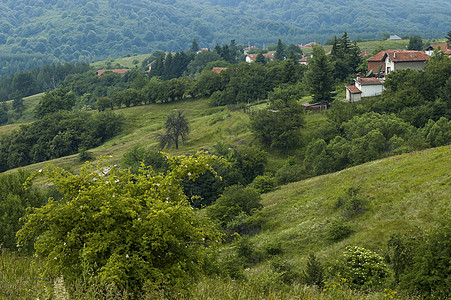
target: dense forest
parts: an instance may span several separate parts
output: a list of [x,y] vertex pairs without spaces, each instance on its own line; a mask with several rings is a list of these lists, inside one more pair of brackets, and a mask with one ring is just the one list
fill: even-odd
[[263,45],[276,42],[279,37],[291,43],[302,44],[314,41],[324,41],[331,36],[347,30],[352,38],[378,39],[385,33],[395,33],[401,36],[417,33],[426,38],[436,38],[444,35],[450,26],[448,13],[451,9],[451,4],[446,0],[428,1],[414,5],[404,0],[392,1],[383,5],[370,1],[281,1],[276,4],[271,1],[211,1],[201,0],[179,1],[165,1],[135,0],[126,2],[101,0],[93,1],[84,0],[76,1],[52,0],[31,1],[25,0],[16,1],[2,0],[0,4],[0,76],[56,62],[87,62],[136,53],[149,53],[156,50],[171,51],[180,51],[187,48],[195,37],[201,46],[212,48],[217,44],[222,44],[234,38],[241,44]]

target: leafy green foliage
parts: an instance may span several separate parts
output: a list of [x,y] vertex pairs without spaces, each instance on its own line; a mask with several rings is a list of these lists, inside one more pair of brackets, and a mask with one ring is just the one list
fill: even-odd
[[381,256],[376,253],[362,247],[352,246],[348,246],[343,254],[341,262],[342,272],[344,272],[340,275],[347,279],[350,286],[354,288],[362,288],[380,286],[383,282],[383,280],[389,276],[389,271],[388,267]]
[[318,258],[312,253],[310,253],[308,257],[307,263],[306,267],[304,271],[304,279],[307,285],[315,285],[321,288],[324,284],[323,279],[324,281],[324,268]]
[[6,103],[2,103],[0,106],[0,125],[2,125],[8,122],[8,107],[4,104]]
[[0,141],[0,171],[4,171],[9,169],[76,153],[82,148],[88,149],[99,145],[120,132],[123,122],[122,117],[110,112],[105,112],[94,115],[84,112],[70,112],[62,110],[58,112],[46,115],[43,118],[28,125],[23,125],[9,135],[3,137]]
[[39,207],[45,203],[44,193],[32,186],[25,187],[24,184],[31,173],[21,170],[11,174],[4,174],[0,175],[0,243],[1,247],[11,250],[17,249],[15,239],[15,235],[21,226],[20,218],[25,217],[27,207]]
[[414,244],[412,240],[410,240],[398,233],[394,233],[396,234],[391,235],[389,241],[388,239],[387,245],[390,251],[390,260],[394,274],[395,283],[399,283],[400,277],[405,271],[406,267],[410,265],[412,261],[413,247]]
[[327,229],[326,236],[327,239],[333,242],[338,242],[350,236],[354,231],[350,225],[342,218],[337,218],[339,219],[336,219],[331,223]]
[[410,37],[408,47],[409,50],[416,50],[420,51],[423,50],[423,42],[420,36],[416,35]]
[[275,178],[269,175],[260,175],[256,177],[255,177],[251,184],[251,186],[261,193],[265,193],[270,191],[274,189],[275,187]]
[[299,130],[304,124],[303,110],[300,105],[293,101],[286,103],[279,100],[275,102],[272,108],[259,111],[252,116],[251,125],[255,134],[265,146],[278,149],[287,150],[296,146],[299,142]]
[[65,110],[70,111],[75,104],[75,94],[73,93],[67,88],[59,87],[61,88],[51,91],[45,93],[36,109],[36,117],[41,119],[45,116],[52,113],[56,112],[60,110]]
[[346,191],[345,195],[339,196],[335,205],[338,208],[343,208],[343,217],[352,217],[362,213],[367,210],[366,206],[366,202],[363,198],[360,192],[360,187],[351,187]]
[[[34,175],[43,174],[65,195],[65,199],[49,199],[49,203],[41,208],[34,209],[26,218],[24,225],[17,235],[20,246],[30,240],[34,241],[35,254],[44,259],[46,266],[46,274],[62,274],[67,280],[72,281],[83,275],[95,278],[106,284],[114,284],[122,288],[128,287],[131,291],[139,291],[145,286],[151,289],[169,288],[186,284],[199,270],[203,260],[206,247],[218,244],[219,236],[207,219],[197,214],[189,205],[187,197],[183,194],[180,185],[184,178],[194,179],[207,170],[212,170],[209,165],[216,158],[200,153],[192,157],[179,156],[169,158],[170,169],[166,175],[155,173],[152,169],[142,168],[137,175],[102,162],[97,165],[86,163],[77,176],[57,167],[52,167]],[[90,270],[88,274],[83,272]]]
[[318,139],[312,142],[307,146],[304,163],[310,169],[312,174],[322,174],[333,171],[339,170],[346,166],[353,164],[359,164],[379,158],[390,153],[398,153],[409,149],[407,146],[409,139],[415,139],[416,129],[408,123],[401,119],[393,115],[383,115],[372,112],[355,116],[347,122],[341,124],[341,128],[344,133],[344,136],[337,136],[328,143],[322,139]]
[[[362,62],[362,58],[360,56],[360,50],[356,43],[352,44],[349,39],[347,32],[343,32],[345,33],[339,38],[335,37],[332,47],[331,53],[333,69],[334,69],[334,78],[342,80],[346,79],[347,76],[355,74],[359,67]],[[360,71],[366,72],[366,69]]]
[[331,92],[333,91],[333,70],[329,60],[325,53],[324,49],[319,46],[315,46],[313,50],[313,58],[309,62],[309,69],[306,73],[306,81],[311,93],[313,94],[313,101],[318,102],[329,102],[332,98]]
[[167,118],[165,126],[166,130],[165,134],[159,136],[160,140],[160,148],[169,147],[174,145],[177,150],[179,146],[179,138],[181,138],[181,141],[184,142],[189,134],[189,125],[188,121],[184,115],[183,116],[183,111],[177,111],[170,114]]
[[446,212],[438,221],[437,228],[424,236],[408,243],[404,246],[405,250],[400,253],[398,261],[399,265],[397,270],[398,274],[402,272],[400,285],[411,292],[419,292],[423,297],[440,299],[445,298],[450,294],[451,290],[450,280],[451,276],[450,268],[451,246],[449,236],[451,232],[450,217]]
[[65,63],[63,64],[59,63],[36,68],[30,71],[19,71],[12,75],[1,77],[0,84],[0,101],[19,98],[29,96],[33,94],[55,89],[59,87],[67,76],[71,74],[82,73],[89,70],[89,65],[86,63],[79,63],[75,64],[71,63]]
[[218,198],[214,204],[207,209],[207,215],[214,220],[218,222],[221,226],[226,227],[228,223],[232,221],[242,213],[246,214],[248,216],[252,215],[254,212],[262,207],[260,203],[261,198],[258,192],[251,188],[240,185],[235,185],[226,188],[220,198]]
[[122,160],[122,166],[130,169],[132,173],[137,174],[142,164],[149,167],[152,167],[153,170],[158,173],[167,171],[169,166],[166,160],[166,157],[164,153],[153,150],[147,149],[141,144],[137,144],[130,149],[124,153]]

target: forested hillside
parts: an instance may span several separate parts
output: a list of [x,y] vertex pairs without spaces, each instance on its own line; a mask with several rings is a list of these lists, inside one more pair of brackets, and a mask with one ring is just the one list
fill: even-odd
[[195,37],[202,47],[211,47],[235,39],[242,44],[275,43],[279,37],[290,43],[304,43],[320,40],[324,41],[334,35],[347,30],[351,38],[380,38],[383,33],[395,33],[401,36],[417,34],[427,38],[443,37],[450,27],[451,2],[444,0],[424,1],[415,5],[405,0],[396,0],[383,4],[367,0],[317,1],[304,0],[288,1],[258,1],[180,0],[166,1],[132,0],[125,2],[117,0],[74,1],[56,0],[1,0],[0,5],[0,76],[58,61],[90,61],[136,53],[149,53],[159,49],[174,51],[187,49]]

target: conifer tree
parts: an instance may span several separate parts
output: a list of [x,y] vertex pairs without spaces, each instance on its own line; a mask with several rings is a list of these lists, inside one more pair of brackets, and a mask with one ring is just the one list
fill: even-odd
[[256,58],[255,61],[257,63],[266,64],[266,61],[264,55],[261,53],[259,53]]
[[196,53],[200,50],[200,48],[196,39],[193,39],[191,48],[190,49],[191,52]]
[[285,45],[284,45],[280,39],[279,38],[275,54],[275,60],[281,61],[286,59]]
[[320,46],[315,46],[313,49],[313,58],[309,62],[309,70],[306,74],[306,79],[311,92],[313,95],[313,100],[316,102],[330,101],[332,97],[331,93],[333,89],[333,84],[334,82],[332,66],[328,58],[325,54],[324,49]]

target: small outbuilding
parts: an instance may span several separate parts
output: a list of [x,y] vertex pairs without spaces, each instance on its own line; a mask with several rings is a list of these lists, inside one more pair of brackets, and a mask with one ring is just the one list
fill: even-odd
[[362,78],[358,77],[358,78],[354,80],[354,85],[350,85],[346,86],[346,101],[351,102],[356,102],[361,100],[362,98],[378,96],[382,94],[383,90],[383,84],[384,80],[377,78]]

